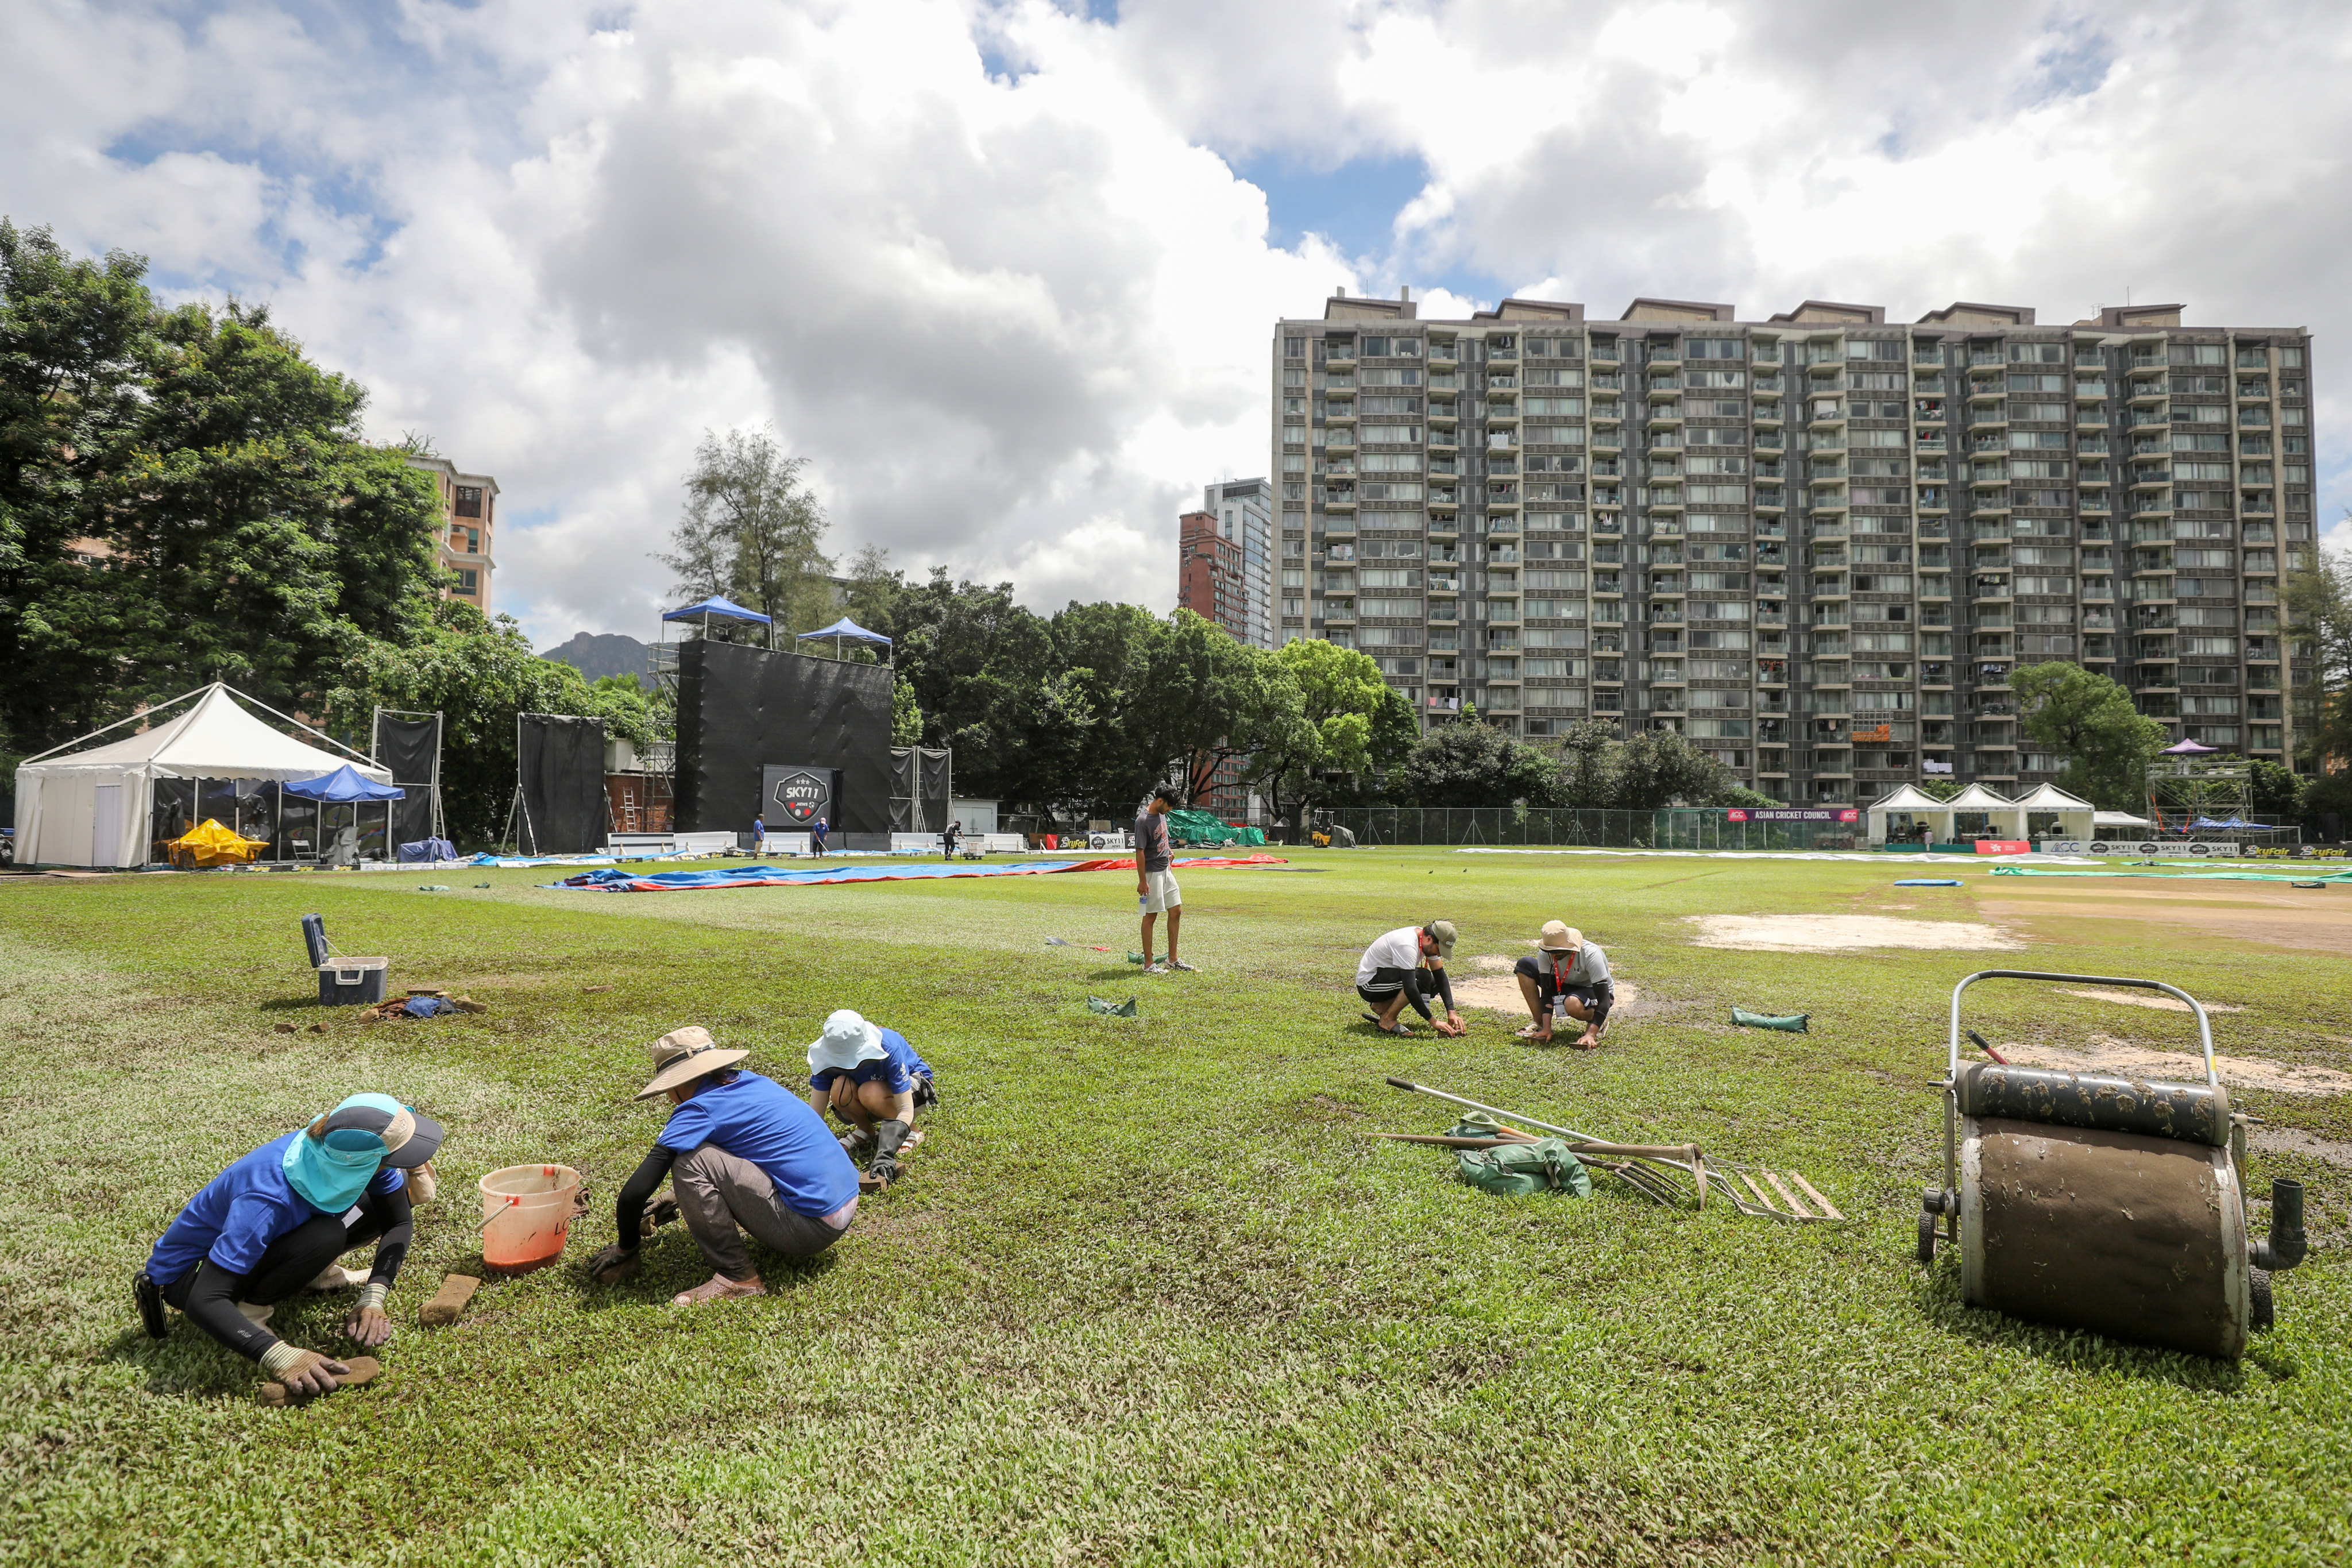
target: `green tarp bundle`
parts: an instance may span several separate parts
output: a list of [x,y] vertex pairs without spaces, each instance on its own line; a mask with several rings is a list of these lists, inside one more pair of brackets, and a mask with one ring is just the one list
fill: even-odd
[[[1580,1198],[1591,1196],[1592,1185],[1588,1171],[1560,1138],[1551,1137],[1529,1143],[1514,1143],[1490,1149],[1456,1151],[1459,1177],[1465,1184],[1498,1195],[1517,1196],[1549,1194]],[[1498,1131],[1492,1118],[1475,1112],[1453,1129],[1453,1137],[1490,1137]]]
[[1736,1006],[1732,1010],[1732,1022],[1737,1026],[1802,1033],[1809,1032],[1809,1014],[1784,1016],[1761,1015]]
[[1171,844],[1182,846],[1218,845],[1262,846],[1266,842],[1264,833],[1257,828],[1231,826],[1211,813],[1202,810],[1171,808],[1166,815]]
[[1089,994],[1087,999],[1089,1011],[1095,1014],[1130,1018],[1138,1016],[1138,1002],[1136,998],[1131,998],[1122,1004],[1114,1004],[1104,999]]

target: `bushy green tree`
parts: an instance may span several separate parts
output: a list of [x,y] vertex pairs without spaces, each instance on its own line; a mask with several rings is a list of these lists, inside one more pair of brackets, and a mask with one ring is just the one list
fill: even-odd
[[1349,791],[1349,774],[1373,779],[1395,764],[1417,737],[1418,721],[1408,703],[1382,679],[1377,664],[1367,655],[1318,639],[1300,639],[1286,644],[1273,655],[1274,664],[1294,682],[1299,697],[1298,723],[1252,759],[1247,769],[1250,781],[1284,804],[1297,824],[1318,802]]
[[2291,572],[2283,588],[2294,654],[2309,674],[2294,683],[2296,754],[2310,772],[2352,760],[2352,551],[2324,552],[2313,565]]
[[2168,731],[2160,721],[2138,713],[2126,689],[2107,677],[2065,661],[2052,661],[2016,668],[2010,679],[2029,738],[2061,753],[2067,759],[2055,782],[2059,787],[2107,810],[2130,810],[2145,803],[2148,761],[2167,744]]
[[442,578],[433,545],[440,517],[435,488],[399,451],[371,447],[360,436],[362,388],[310,363],[262,308],[235,303],[159,310],[143,285],[143,260],[114,252],[100,262],[71,258],[44,230],[22,231],[0,219],[0,720],[8,749],[33,752],[218,677],[283,710],[313,710],[336,672],[375,641],[403,641],[427,625]]
[[1391,777],[1391,795],[1401,803],[1427,806],[1493,806],[1517,804],[1547,807],[1563,803],[1566,784],[1557,761],[1540,750],[1517,741],[1507,732],[1474,719],[1444,723],[1420,739]]

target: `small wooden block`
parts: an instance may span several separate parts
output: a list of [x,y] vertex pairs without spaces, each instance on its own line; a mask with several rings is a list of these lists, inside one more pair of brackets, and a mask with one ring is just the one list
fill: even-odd
[[425,1304],[420,1312],[420,1322],[426,1327],[445,1326],[457,1321],[482,1283],[479,1278],[453,1272],[446,1277],[437,1293]]

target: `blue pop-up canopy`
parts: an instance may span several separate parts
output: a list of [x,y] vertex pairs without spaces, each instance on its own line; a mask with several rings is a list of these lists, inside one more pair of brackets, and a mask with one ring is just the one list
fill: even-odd
[[404,798],[405,791],[394,785],[377,784],[357,773],[348,763],[331,773],[316,778],[286,782],[282,786],[284,793],[304,798],[336,804],[366,801],[385,801]]
[[772,624],[772,617],[737,605],[720,595],[714,595],[696,604],[665,613],[661,618],[665,621],[707,620],[712,618],[733,620],[765,626]]
[[864,628],[845,616],[831,626],[798,635],[797,640],[830,637],[836,643],[836,659],[841,656],[841,644],[845,641],[856,641],[878,646],[887,650],[892,647],[892,638]]

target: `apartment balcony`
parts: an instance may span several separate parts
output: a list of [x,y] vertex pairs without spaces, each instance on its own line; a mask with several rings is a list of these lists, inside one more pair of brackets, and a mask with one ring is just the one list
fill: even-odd
[[2151,381],[2137,381],[2132,384],[2128,396],[2128,403],[2135,410],[2145,410],[2156,408],[2168,401],[2168,388],[2164,381],[2159,379]]
[[1458,417],[1454,405],[1449,404],[1442,407],[1433,400],[1430,403],[1426,420],[1433,428],[1455,429],[1458,426]]
[[1967,426],[1970,432],[2005,429],[2008,424],[2004,406],[1995,405],[1986,409],[1971,408]]

